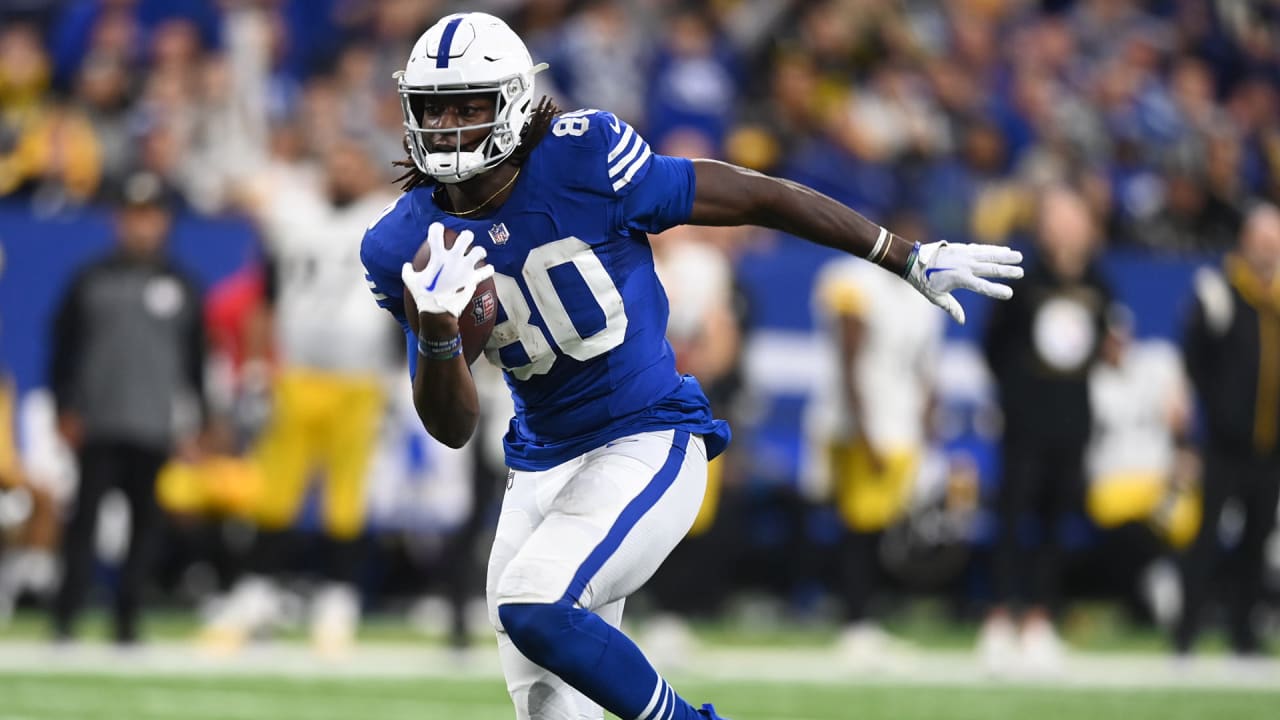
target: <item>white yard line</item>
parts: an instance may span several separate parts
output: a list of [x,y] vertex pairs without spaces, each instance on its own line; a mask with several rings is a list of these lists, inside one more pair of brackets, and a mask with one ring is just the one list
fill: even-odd
[[[1061,673],[1054,675],[1023,673],[999,677],[988,674],[970,652],[928,652],[898,661],[892,668],[860,669],[842,664],[835,653],[821,649],[704,649],[679,668],[663,669],[676,681],[797,683],[824,686],[844,684],[888,686],[1015,686],[1061,688],[1129,689],[1155,688],[1280,690],[1280,662],[1272,659],[1246,662],[1224,657],[1207,657],[1179,663],[1164,655],[1094,653],[1070,655]],[[63,675],[76,673],[129,676],[224,677],[276,677],[298,679],[418,679],[499,680],[501,675],[496,653],[486,646],[462,654],[436,647],[364,644],[338,662],[317,657],[305,645],[276,644],[254,647],[233,657],[208,657],[187,644],[159,643],[126,654],[104,645],[57,648],[35,642],[0,642],[0,686],[5,686],[5,674]]]

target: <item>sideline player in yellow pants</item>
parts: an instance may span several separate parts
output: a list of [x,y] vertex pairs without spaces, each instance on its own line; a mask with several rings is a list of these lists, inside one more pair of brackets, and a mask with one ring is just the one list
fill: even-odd
[[941,341],[942,323],[929,304],[858,262],[841,258],[820,270],[813,302],[836,370],[834,387],[815,393],[807,417],[810,453],[806,482],[831,496],[847,529],[840,548],[841,593],[845,604],[846,628],[839,642],[841,658],[855,665],[876,663],[902,649],[902,643],[888,635],[876,621],[872,606],[879,569],[877,552],[883,532],[904,514],[913,492],[926,439],[936,358]]
[[399,366],[401,341],[398,328],[367,300],[368,286],[358,269],[358,241],[367,226],[394,198],[368,149],[353,138],[344,138],[325,154],[325,182],[321,193],[308,188],[251,187],[241,200],[259,224],[269,262],[266,293],[269,318],[249,325],[269,337],[249,343],[251,349],[273,357],[276,370],[271,379],[271,416],[251,455],[260,467],[264,486],[251,514],[260,531],[247,576],[237,584],[224,608],[206,629],[203,638],[215,649],[234,649],[274,614],[274,576],[289,567],[284,532],[293,525],[313,479],[323,482],[321,525],[326,541],[327,579],[312,600],[311,627],[313,644],[324,654],[340,654],[353,642],[360,609],[355,587],[366,508],[366,477],[385,404],[384,379]]

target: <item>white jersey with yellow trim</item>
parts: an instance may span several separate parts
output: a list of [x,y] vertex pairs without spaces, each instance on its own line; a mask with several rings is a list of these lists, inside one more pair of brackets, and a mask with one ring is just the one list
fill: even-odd
[[1189,387],[1177,348],[1164,341],[1135,342],[1126,352],[1119,365],[1099,362],[1090,373],[1089,386],[1094,422],[1092,437],[1086,457],[1088,475],[1094,481],[1123,474],[1137,473],[1164,476],[1172,471],[1176,452],[1176,441],[1170,421],[1176,404],[1187,402]]
[[393,192],[377,192],[339,208],[315,193],[300,189],[276,195],[266,210],[263,237],[276,262],[276,350],[284,367],[300,367],[337,372],[382,372],[397,358],[391,351],[395,328],[377,308],[368,302],[369,289],[359,261],[361,239],[370,220],[397,197]]
[[811,403],[809,418],[810,431],[830,441],[851,438],[856,423],[864,424],[867,437],[879,450],[917,450],[924,442],[926,404],[943,333],[944,315],[907,283],[873,264],[854,258],[838,258],[821,269],[814,290],[815,315],[830,342],[829,352],[837,367],[850,359],[840,357],[834,330],[840,316],[859,316],[865,327],[855,381],[862,400],[862,417],[854,418],[842,392],[835,387],[816,394]]

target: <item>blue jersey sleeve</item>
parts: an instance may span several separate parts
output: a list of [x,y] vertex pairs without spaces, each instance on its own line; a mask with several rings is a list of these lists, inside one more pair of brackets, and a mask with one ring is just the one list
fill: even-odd
[[388,311],[399,321],[406,323],[403,300],[403,285],[400,275],[400,267],[404,261],[391,257],[382,246],[377,227],[375,226],[367,230],[361,245],[361,260],[365,270],[365,280],[378,306]]
[[621,206],[623,224],[629,229],[652,233],[658,233],[688,221],[693,207],[695,180],[692,162],[687,159],[653,154],[649,161],[646,174],[622,201]]
[[688,221],[692,208],[695,182],[690,160],[654,154],[644,138],[629,125],[609,112],[594,110],[581,110],[559,116],[553,128],[553,134],[579,145],[584,151],[578,162],[588,165],[580,170],[591,191],[618,200],[618,224],[632,230],[656,233]]
[[361,261],[365,270],[365,280],[378,306],[388,311],[399,322],[406,337],[406,346],[411,378],[415,371],[417,352],[416,338],[405,315],[403,294],[404,288],[400,273],[404,260],[393,251],[395,244],[395,216],[400,210],[400,202],[389,205],[386,211],[368,227],[361,244]]

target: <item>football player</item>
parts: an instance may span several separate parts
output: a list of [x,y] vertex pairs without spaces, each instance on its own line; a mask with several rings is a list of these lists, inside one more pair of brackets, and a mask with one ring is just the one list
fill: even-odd
[[316,650],[326,656],[343,656],[355,641],[359,609],[355,580],[359,572],[366,521],[366,480],[385,407],[384,376],[394,368],[395,327],[367,302],[367,290],[355,268],[355,246],[350,240],[393,195],[381,185],[381,175],[365,147],[355,138],[343,138],[326,155],[325,184],[284,190],[260,186],[243,195],[244,206],[257,220],[271,260],[263,315],[246,321],[246,359],[241,368],[241,384],[269,386],[271,413],[251,453],[263,480],[250,513],[258,531],[246,575],[237,582],[225,604],[201,632],[200,643],[217,654],[236,651],[272,617],[278,576],[289,568],[292,552],[289,536],[316,472],[322,473],[324,494],[320,523],[328,558],[325,581],[311,600],[311,637]]
[[[408,336],[417,412],[431,434],[451,446],[463,445],[474,431],[478,417],[476,388],[463,355],[458,318],[468,308],[478,283],[492,276],[501,306],[484,354],[504,370],[516,404],[504,443],[511,474],[488,567],[487,597],[509,691],[521,720],[603,718],[602,708],[622,718],[682,720],[718,718],[710,704],[696,710],[661,678],[639,649],[618,628],[625,599],[645,582],[692,525],[703,498],[708,461],[723,451],[731,436],[726,424],[713,418],[697,379],[678,374],[665,334],[669,304],[654,271],[647,235],[681,224],[766,226],[861,256],[902,278],[961,322],[965,316],[951,292],[958,287],[1005,299],[1012,290],[984,278],[1019,278],[1020,254],[998,246],[911,243],[809,188],[719,162],[656,155],[634,129],[608,111],[588,110],[560,113],[548,100],[533,106],[535,67],[522,40],[499,18],[477,12],[444,17],[418,40],[398,81],[411,164],[404,195],[373,221],[363,240],[362,259],[377,301],[399,319]],[[403,292],[410,292],[419,312],[416,338],[403,311]],[[425,238],[431,249],[430,263],[417,272],[409,262]],[[444,248],[444,227],[460,232],[452,248]]]
[[[0,532],[0,628],[4,628],[10,620],[19,595],[25,589],[42,589],[54,581],[56,570],[56,553],[59,530],[58,506],[55,498],[44,483],[33,481],[24,465],[32,464],[19,457],[17,421],[18,392],[13,375],[0,362],[0,501],[11,493],[27,506],[24,518],[12,534]],[[4,248],[0,247],[0,279],[6,270]],[[26,451],[32,451],[30,440]]]
[[818,274],[814,295],[815,316],[823,321],[829,356],[834,359],[836,382],[832,391],[815,393],[808,412],[807,433],[809,441],[808,480],[832,498],[846,529],[839,549],[846,628],[839,643],[842,657],[858,667],[884,663],[887,655],[900,655],[906,646],[880,627],[872,611],[879,571],[878,552],[886,531],[907,514],[928,445],[934,374],[944,329],[941,315],[906,284],[856,258],[842,257],[828,263]]

